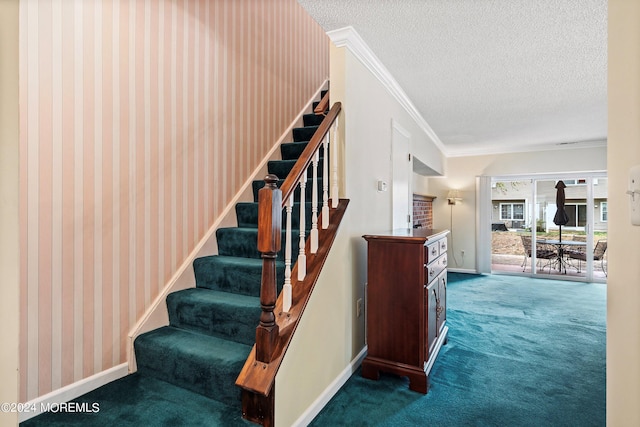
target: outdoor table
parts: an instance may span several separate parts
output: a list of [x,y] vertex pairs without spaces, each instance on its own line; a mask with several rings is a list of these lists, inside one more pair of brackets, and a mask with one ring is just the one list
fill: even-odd
[[575,241],[568,240],[566,241],[562,241],[555,239],[541,239],[537,240],[538,243],[547,244],[555,246],[556,250],[556,254],[558,265],[558,270],[561,274],[564,267],[564,274],[566,274],[566,268],[567,262],[563,255],[564,250],[571,247],[576,248],[581,247],[586,248],[587,242]]

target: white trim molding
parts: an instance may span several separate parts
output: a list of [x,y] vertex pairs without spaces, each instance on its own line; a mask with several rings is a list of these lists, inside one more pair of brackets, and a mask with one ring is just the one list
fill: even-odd
[[304,412],[293,424],[293,427],[303,426],[307,426],[320,412],[328,403],[359,367],[366,355],[368,350],[366,345],[351,362],[334,380],[324,391]]
[[395,79],[353,27],[349,26],[337,30],[329,31],[327,34],[336,47],[345,47],[356,56],[365,67],[383,84],[390,94],[394,97],[438,148],[446,157],[448,154],[447,150],[442,142],[430,126],[422,116],[408,96]]

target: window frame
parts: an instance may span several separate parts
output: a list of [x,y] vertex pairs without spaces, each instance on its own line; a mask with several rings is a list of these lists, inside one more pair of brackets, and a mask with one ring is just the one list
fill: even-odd
[[[525,217],[526,207],[525,202],[499,202],[500,221],[524,221]],[[514,211],[514,206],[519,204],[522,208],[521,214],[522,218],[515,218]],[[508,205],[509,209],[510,217],[508,218],[503,217],[503,207]]]

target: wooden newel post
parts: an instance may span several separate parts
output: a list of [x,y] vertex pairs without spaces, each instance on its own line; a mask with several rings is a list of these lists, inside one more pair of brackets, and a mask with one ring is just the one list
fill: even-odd
[[265,185],[258,193],[259,210],[258,217],[258,250],[262,253],[263,265],[261,283],[260,303],[262,310],[259,324],[256,330],[256,358],[258,362],[269,363],[272,359],[275,348],[276,339],[279,333],[279,328],[275,321],[274,309],[277,297],[276,272],[276,257],[281,247],[282,223],[282,193],[276,184],[278,180],[277,176],[270,174],[265,177]]

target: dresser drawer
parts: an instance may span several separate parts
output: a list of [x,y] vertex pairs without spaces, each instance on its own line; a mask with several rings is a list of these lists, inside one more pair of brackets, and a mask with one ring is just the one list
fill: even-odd
[[448,247],[446,238],[442,238],[438,243],[439,243],[439,254],[445,254],[447,251],[447,247]]
[[425,272],[425,284],[429,283],[437,277],[443,270],[447,268],[447,256],[445,252],[444,254],[425,266],[426,271]]
[[440,254],[440,241],[436,241],[425,246],[425,259],[424,264],[428,264],[432,262],[437,259]]

